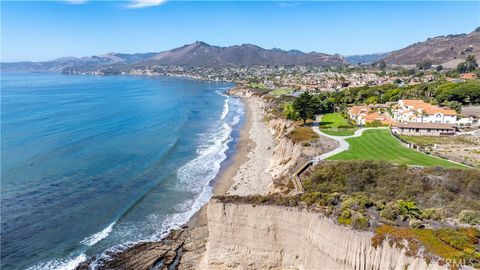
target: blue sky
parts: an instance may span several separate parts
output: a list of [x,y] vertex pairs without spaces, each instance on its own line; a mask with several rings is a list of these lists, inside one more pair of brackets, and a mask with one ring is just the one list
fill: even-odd
[[470,32],[480,25],[480,1],[460,2],[413,2],[379,2],[344,1],[340,2],[247,1],[233,2],[170,1],[157,6],[158,0],[131,0],[138,2],[90,1],[81,0],[59,1],[1,1],[1,61],[48,60],[64,56],[87,56],[115,52],[156,52],[173,48],[199,40],[210,44],[224,46],[249,43],[266,48],[296,49],[346,55],[391,51],[434,36]]

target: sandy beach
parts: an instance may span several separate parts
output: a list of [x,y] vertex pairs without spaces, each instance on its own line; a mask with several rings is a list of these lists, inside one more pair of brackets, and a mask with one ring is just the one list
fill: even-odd
[[[245,105],[245,118],[243,127],[241,128],[236,150],[232,158],[232,163],[221,171],[214,180],[214,188],[213,192],[214,196],[221,195],[243,195],[264,194],[268,192],[269,187],[272,182],[272,177],[267,171],[270,165],[274,149],[274,138],[268,130],[263,120],[264,115],[258,103],[252,101],[246,98],[242,98]],[[202,207],[190,220],[186,225],[190,227],[205,225],[207,220],[206,213],[207,204]]]
[[220,181],[226,182],[227,178],[232,182],[230,187],[226,194],[231,195],[242,195],[240,196],[259,194],[267,194],[272,181],[272,176],[268,170],[272,161],[274,149],[274,138],[265,124],[263,120],[264,116],[262,109],[258,103],[251,99],[243,99],[249,115],[247,115],[247,123],[244,129],[249,134],[243,134],[241,141],[237,150],[237,157],[228,175],[223,176]]

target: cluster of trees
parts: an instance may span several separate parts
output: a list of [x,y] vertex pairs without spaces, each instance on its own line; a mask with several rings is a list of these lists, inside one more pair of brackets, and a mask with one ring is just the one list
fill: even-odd
[[351,88],[336,92],[324,92],[317,95],[312,95],[308,93],[303,93],[291,103],[284,106],[284,113],[287,118],[294,120],[300,118],[305,122],[308,119],[312,119],[315,114],[333,112],[336,110],[342,111],[346,109],[348,105],[373,104],[391,102],[395,102],[401,99],[421,99],[432,104],[437,104],[449,107],[460,112],[461,106],[468,104],[480,104],[480,80],[472,80],[465,82],[454,82],[442,81],[430,83],[425,83],[411,86],[403,87],[393,84],[377,86],[366,86]]
[[287,103],[284,108],[284,113],[288,119],[295,120],[299,118],[303,120],[304,125],[307,119],[313,119],[314,115],[317,114],[327,113],[334,110],[334,103],[330,100],[326,94],[312,95],[307,92],[301,94],[298,98],[293,101],[293,103]]
[[460,74],[461,73],[473,72],[478,66],[478,64],[474,55],[469,55],[466,60],[466,61],[459,64],[458,63],[457,70]]

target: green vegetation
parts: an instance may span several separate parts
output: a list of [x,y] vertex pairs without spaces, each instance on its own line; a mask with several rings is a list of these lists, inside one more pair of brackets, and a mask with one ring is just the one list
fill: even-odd
[[[377,227],[371,245],[377,247],[385,242],[405,249],[408,256],[424,256],[425,260],[430,261],[436,256],[442,257],[444,263],[462,260],[475,267],[479,267],[480,258],[478,242],[480,237],[479,229],[472,228],[463,228],[437,227],[449,218],[458,218],[459,222],[473,225],[480,220],[480,170],[472,170],[435,167],[423,168],[411,168],[394,165],[384,162],[358,161],[337,161],[323,163],[315,168],[302,180],[305,191],[301,196],[288,197],[280,195],[259,195],[243,197],[235,196],[218,196],[214,198],[224,202],[310,207],[336,220],[338,224],[360,230],[381,224],[388,224]],[[427,224],[433,224],[434,229],[424,229]],[[421,254],[422,246],[426,252]]]
[[460,74],[461,73],[471,72],[475,70],[478,66],[476,59],[474,55],[468,55],[466,61],[459,64],[458,63],[457,70]]
[[350,162],[340,161],[336,162],[329,162],[317,167],[303,182],[305,193],[302,197],[308,204],[317,203],[321,205],[344,203],[342,210],[354,209],[358,212],[363,212],[363,209],[374,206],[386,216],[390,216],[389,220],[394,220],[399,216],[418,219],[431,218],[438,220],[439,216],[446,217],[457,217],[463,210],[480,211],[480,171],[472,169],[452,169],[436,167],[419,169],[410,169],[405,166],[396,166],[383,162],[359,161]]
[[438,166],[456,168],[466,168],[465,166],[458,164],[439,158],[433,157],[405,147],[401,145],[401,143],[391,135],[389,129],[375,129],[371,130],[367,130],[359,137],[346,139],[350,146],[349,150],[340,153],[329,158],[329,160],[368,160],[387,161],[395,164],[399,164],[425,166]]
[[473,138],[465,136],[410,136],[400,135],[400,138],[405,141],[408,142],[415,144],[421,147],[433,146],[435,144],[460,144],[477,145],[477,144]]
[[480,213],[479,211],[463,210],[459,213],[459,215],[458,217],[461,222],[472,225],[480,225]]
[[340,113],[330,113],[323,115],[320,123],[320,127],[321,131],[329,135],[336,136],[350,136],[354,134],[355,128],[351,125],[349,123],[345,117]]
[[302,142],[307,142],[318,139],[318,135],[309,127],[304,127],[301,126],[297,127],[288,134],[287,133],[287,137],[295,143]]
[[293,106],[293,103],[291,102],[286,102],[283,107],[283,109],[282,113],[285,118],[291,120],[297,120],[299,117],[298,113],[296,111]]
[[451,105],[456,105],[450,102],[456,101],[460,104],[480,104],[480,80],[471,80],[464,82],[449,82],[445,80],[442,80],[430,83],[424,83],[402,87],[395,84],[391,84],[376,86],[370,86],[354,87],[336,92],[320,93],[318,96],[319,99],[334,105],[329,107],[333,112],[333,107],[337,107],[343,110],[347,105],[352,104],[379,103],[394,102],[403,99],[421,99],[432,104]]
[[452,269],[456,269],[454,262],[464,264],[470,265],[476,268],[480,268],[480,253],[476,245],[480,239],[480,231],[475,228],[464,228],[454,229],[450,228],[432,229],[420,229],[396,227],[388,225],[384,225],[377,228],[372,239],[372,246],[377,247],[387,240],[393,245],[403,248],[406,240],[408,244],[406,254],[410,256],[419,256],[419,246],[425,247],[426,254],[424,254],[424,258],[429,262],[432,255],[438,256],[442,259],[439,264],[446,264],[449,262]]
[[270,92],[270,94],[278,97],[279,96],[292,93],[293,91],[293,89],[291,88],[278,88]]
[[343,126],[347,126],[349,125],[348,121],[344,118],[342,114],[338,113],[329,113],[322,116],[322,119],[320,123],[320,128],[338,128]]
[[313,119],[315,112],[315,103],[314,103],[311,95],[307,92],[305,92],[300,95],[293,103],[293,107],[305,124],[307,119]]
[[254,89],[259,90],[265,91],[268,90],[267,86],[265,84],[261,83],[255,83],[253,82],[248,84],[247,83],[247,87]]
[[355,129],[340,129],[336,130],[322,129],[321,131],[326,134],[328,135],[335,136],[350,136],[354,135]]

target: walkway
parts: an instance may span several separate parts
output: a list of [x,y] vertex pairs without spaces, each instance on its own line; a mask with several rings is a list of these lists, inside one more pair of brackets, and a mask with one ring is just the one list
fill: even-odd
[[348,150],[349,148],[349,143],[345,140],[349,138],[360,137],[365,130],[374,129],[387,129],[382,127],[378,128],[374,127],[370,128],[361,128],[355,131],[354,135],[348,136],[335,136],[326,134],[321,131],[320,132],[319,126],[321,121],[322,115],[318,115],[314,124],[313,129],[317,134],[326,137],[330,138],[338,142],[339,146],[335,149],[331,151],[318,156],[313,158],[312,160],[314,164],[318,164],[320,161],[342,152]]

